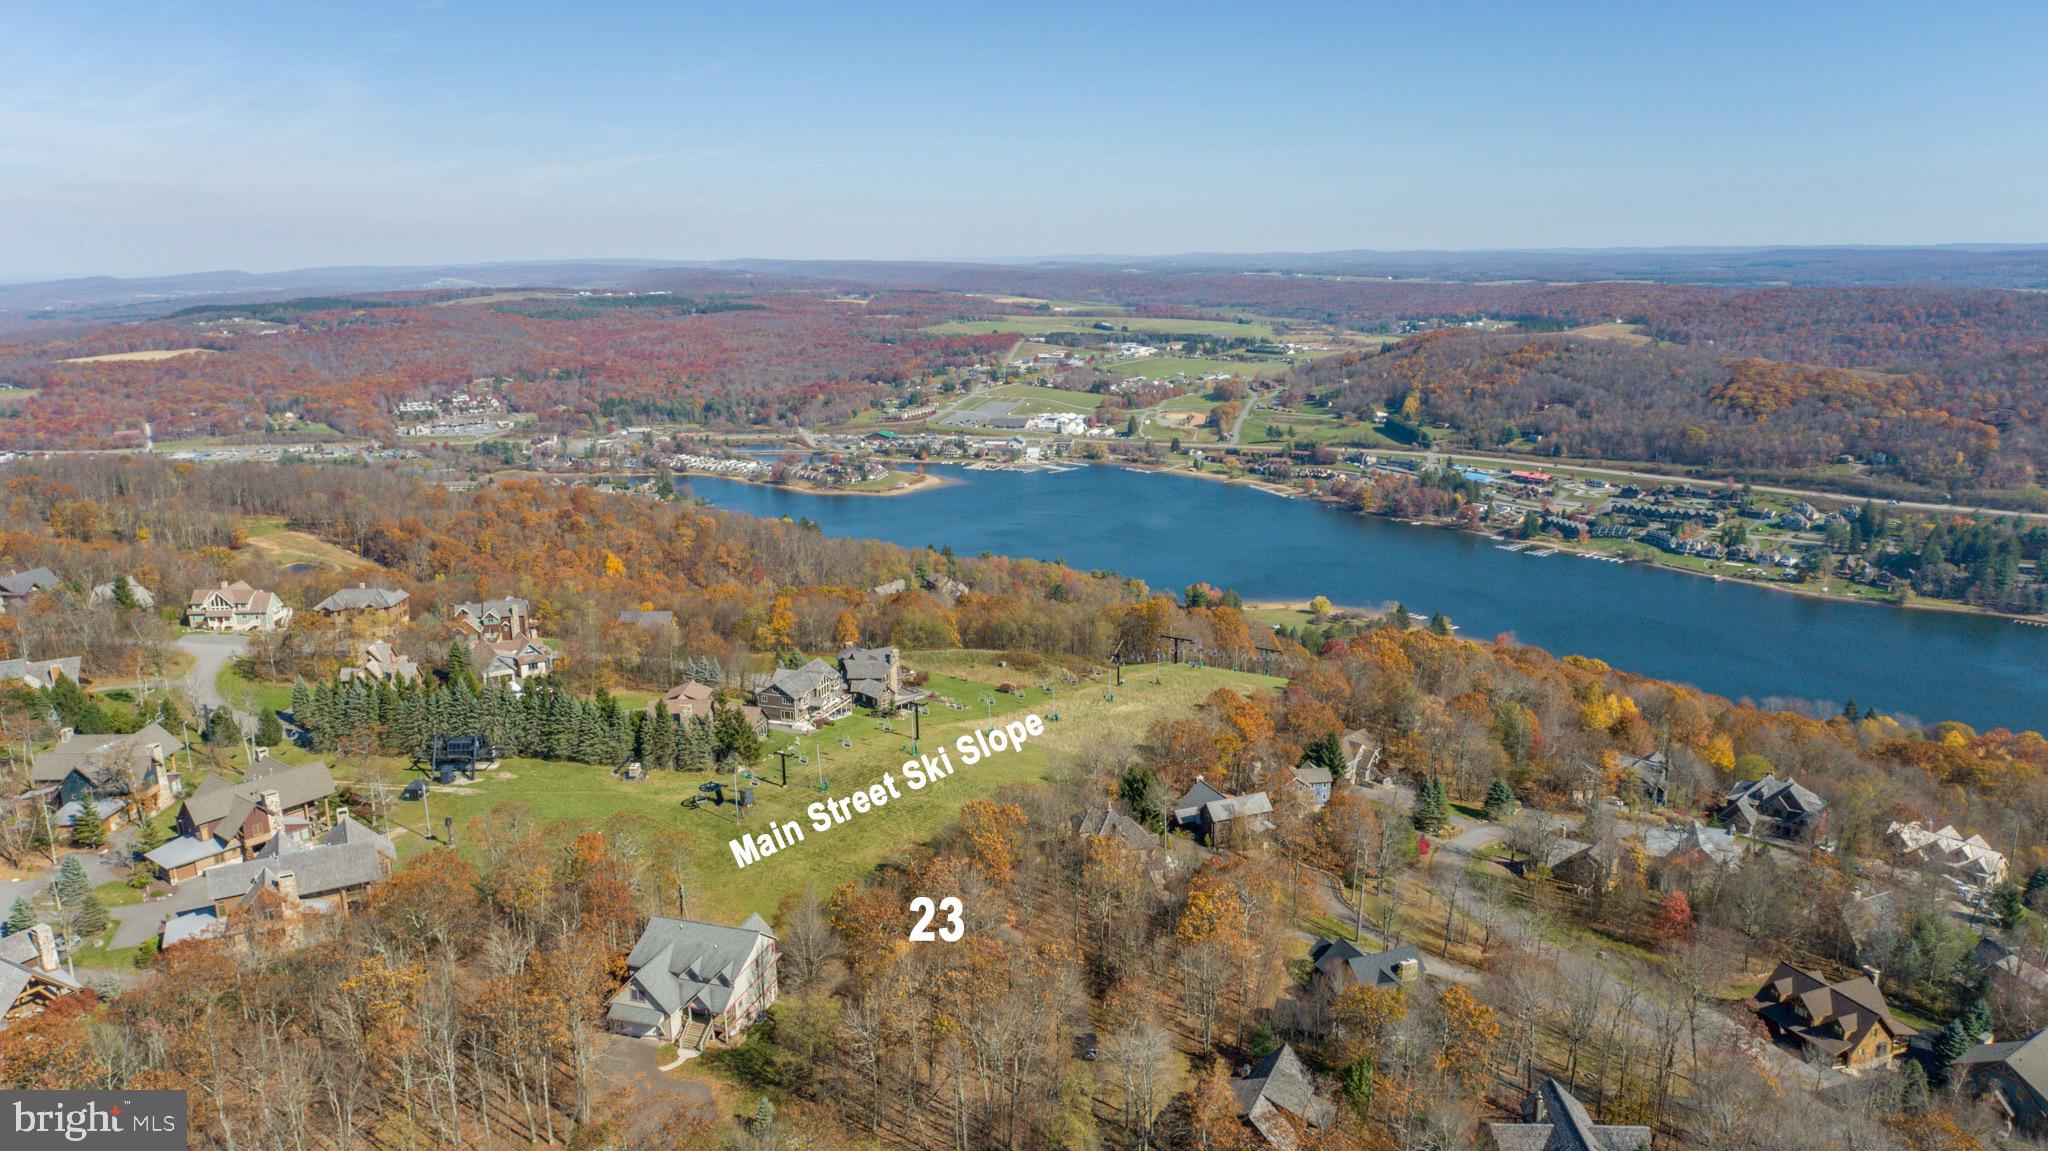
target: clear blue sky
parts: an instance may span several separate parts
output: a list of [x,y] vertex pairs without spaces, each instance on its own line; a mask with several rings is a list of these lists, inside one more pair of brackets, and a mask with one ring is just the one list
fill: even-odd
[[34,3],[0,0],[0,278],[572,257],[1005,257],[1084,253],[1720,244],[2048,242],[2048,19],[2039,4],[1697,4],[1407,4],[911,5]]

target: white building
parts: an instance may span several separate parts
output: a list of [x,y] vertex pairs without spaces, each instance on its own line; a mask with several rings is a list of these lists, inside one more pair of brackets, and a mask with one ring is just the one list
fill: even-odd
[[2004,855],[1994,849],[1978,833],[1964,837],[1952,824],[1934,828],[1930,820],[1923,823],[1891,823],[1887,830],[1887,843],[1899,854],[1918,861],[1936,865],[1952,872],[1959,881],[1974,887],[1989,889],[2004,883],[2009,866]]

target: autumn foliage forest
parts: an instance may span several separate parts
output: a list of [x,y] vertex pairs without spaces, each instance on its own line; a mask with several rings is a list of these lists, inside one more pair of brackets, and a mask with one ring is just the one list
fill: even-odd
[[[137,443],[146,420],[159,440],[262,432],[287,412],[352,436],[389,436],[397,403],[460,391],[476,378],[501,377],[511,407],[538,416],[538,428],[589,430],[604,402],[606,417],[628,422],[657,419],[727,426],[828,422],[848,418],[920,373],[1007,349],[1011,341],[999,336],[928,336],[915,329],[931,323],[928,300],[880,296],[850,304],[804,294],[782,294],[746,303],[655,297],[661,307],[609,308],[548,300],[462,303],[435,296],[320,302],[334,307],[283,312],[268,307],[195,309],[196,314],[104,328],[54,341],[0,342],[0,380],[37,391],[0,422],[0,441],[10,447],[106,447]],[[188,348],[207,353],[152,360],[71,360],[139,350]],[[252,326],[224,323],[237,317],[257,318]]]
[[[1220,689],[1195,708],[1064,755],[1047,780],[965,805],[957,828],[904,850],[868,881],[795,896],[774,914],[785,957],[783,1004],[748,1044],[713,1057],[715,1075],[780,1101],[772,1127],[804,1147],[1238,1147],[1245,1135],[1229,1105],[1228,1066],[1286,1037],[1341,1094],[1340,1119],[1313,1144],[1328,1151],[1465,1144],[1478,1121],[1510,1112],[1532,1075],[1568,1073],[1601,1112],[1707,1146],[1756,1149],[1754,1116],[1802,1106],[1719,1025],[1700,1022],[1738,955],[1847,959],[1846,906],[1890,819],[1932,815],[1982,829],[2024,872],[2048,860],[2025,830],[2048,822],[2048,746],[2039,735],[1764,711],[1576,658],[1384,625],[1306,651],[1283,643],[1289,682],[1251,695]],[[80,583],[129,572],[170,604],[216,577],[249,577],[303,609],[343,583],[365,578],[411,591],[416,622],[396,639],[430,667],[445,650],[448,605],[480,594],[528,596],[573,688],[666,686],[676,659],[733,661],[832,648],[849,636],[921,649],[975,646],[1084,667],[1191,625],[1220,663],[1251,654],[1251,631],[1226,596],[1188,606],[1114,574],[829,539],[804,525],[721,514],[682,503],[511,479],[453,492],[396,467],[197,465],[106,455],[17,464],[0,485],[0,567],[50,566]],[[187,944],[167,951],[109,1003],[84,995],[0,1035],[0,1080],[13,1087],[183,1087],[208,1146],[724,1145],[732,1133],[632,1097],[600,1070],[603,1005],[643,915],[670,909],[682,848],[657,819],[627,812],[598,827],[552,826],[513,804],[469,825],[474,852],[423,851],[318,946]],[[1457,857],[1437,867],[1400,811],[1346,792],[1318,811],[1285,782],[1307,748],[1360,728],[1385,746],[1385,765],[1473,798],[1503,780],[1531,810],[1571,812],[1585,793],[1629,792],[1619,756],[1664,751],[1673,761],[1671,809],[1697,812],[1737,778],[1790,772],[1831,801],[1835,854],[1764,859],[1730,876],[1636,866],[1590,894],[1468,878]],[[1355,995],[1304,1014],[1294,973],[1304,923],[1340,878],[1372,918],[1474,974],[1404,995]],[[1112,805],[1144,821],[1198,777],[1278,797],[1270,838],[1158,877],[1122,839],[1076,839],[1072,819]],[[1898,938],[1886,989],[1927,1012],[1951,1012],[1972,993],[1958,951]],[[1893,1098],[1841,1111],[1871,1148],[1962,1147],[1950,1112]],[[8,655],[118,630],[73,587],[4,617]],[[364,557],[357,572],[284,570],[243,529],[275,519]],[[270,675],[324,677],[348,644],[311,623],[257,649]],[[963,897],[971,941],[947,950],[905,945],[908,894]],[[677,636],[659,652],[614,621],[622,607],[673,609]],[[948,574],[972,589],[956,599],[866,589],[919,572]],[[0,746],[47,738],[48,717],[10,696]],[[1617,976],[1559,937],[1665,958]]]
[[[1103,300],[1139,315],[1205,317],[1242,312],[1386,334],[1433,328],[1386,353],[1332,357],[1301,367],[1292,383],[1353,413],[1390,405],[1452,428],[1478,448],[1531,439],[1537,452],[1658,462],[1752,474],[1816,474],[1851,456],[1863,471],[1835,481],[1870,492],[2026,493],[2048,460],[2048,296],[1988,289],[1890,286],[1713,287],[1678,283],[1486,284],[1057,267],[823,264],[752,275],[659,269],[633,273],[634,294],[441,291],[196,307],[137,322],[13,322],[0,346],[0,381],[24,391],[0,406],[0,448],[108,447],[135,444],[147,420],[159,441],[293,430],[286,415],[351,436],[389,437],[398,402],[445,396],[487,377],[537,431],[588,430],[659,421],[730,429],[831,425],[905,394],[943,371],[997,359],[1012,342],[1006,335],[935,335],[922,330],[943,321],[1014,314],[979,292]],[[1580,339],[1565,331],[1622,321],[1653,342]],[[93,359],[111,354],[185,349],[199,353],[143,360]],[[1456,327],[1478,318],[1510,325],[1508,335]]]

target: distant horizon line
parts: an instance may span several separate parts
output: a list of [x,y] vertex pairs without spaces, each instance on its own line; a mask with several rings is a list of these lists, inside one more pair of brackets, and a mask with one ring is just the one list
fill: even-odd
[[274,267],[255,272],[231,266],[156,273],[87,272],[0,277],[0,285],[12,287],[73,282],[170,280],[214,276],[258,277],[355,271],[426,271],[448,269],[591,265],[595,266],[716,268],[770,265],[830,265],[839,264],[1013,266],[1122,263],[1155,264],[1207,261],[1256,261],[1509,256],[1682,256],[1753,255],[1772,252],[1949,253],[1992,255],[2048,251],[2048,241],[1986,242],[1961,241],[1930,243],[1785,243],[1757,244],[1581,245],[1528,247],[1271,249],[1267,250],[1190,250],[1150,253],[1087,252],[997,256],[771,256],[679,257],[593,256],[438,260],[392,263],[319,263]]

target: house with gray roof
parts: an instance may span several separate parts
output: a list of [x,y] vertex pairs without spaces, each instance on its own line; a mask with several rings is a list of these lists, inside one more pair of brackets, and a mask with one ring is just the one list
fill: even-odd
[[1273,825],[1269,817],[1273,811],[1270,796],[1264,792],[1252,793],[1210,801],[1202,806],[1196,818],[1196,833],[1200,841],[1214,847],[1224,847],[1262,831],[1270,830]]
[[274,837],[306,838],[323,819],[327,803],[337,792],[324,761],[290,766],[269,759],[261,760],[239,784],[218,775],[209,777],[181,806],[175,826],[179,836],[144,855],[166,881],[176,884],[195,877],[218,865],[254,858]]
[[1724,829],[1706,827],[1694,819],[1687,826],[1654,828],[1644,831],[1642,838],[1646,855],[1670,864],[1734,868],[1740,865],[1746,853],[1745,849],[1730,832]]
[[1195,782],[1174,805],[1174,820],[1176,825],[1185,827],[1198,824],[1204,808],[1210,803],[1228,798],[1224,793],[1207,783],[1204,777],[1198,775]]
[[22,602],[35,595],[59,586],[61,582],[48,567],[39,567],[0,577],[0,614],[18,610]]
[[[134,606],[141,609],[150,609],[155,607],[156,601],[153,593],[138,580],[131,575],[126,576],[129,594]],[[117,600],[116,590],[119,577],[94,586],[90,592],[90,602],[97,604],[112,604]]]
[[275,836],[247,860],[213,867],[201,875],[207,895],[217,914],[224,914],[263,890],[273,892],[289,902],[328,901],[318,909],[327,911],[388,877],[396,853],[389,840],[344,813],[334,826],[316,840],[305,842],[290,836]]
[[1310,988],[1326,1001],[1355,986],[1402,986],[1419,980],[1426,972],[1423,956],[1415,945],[1406,945],[1375,953],[1367,953],[1350,941],[1318,938],[1311,951]]
[[1790,777],[1780,780],[1768,773],[1758,780],[1739,782],[1729,793],[1718,815],[1722,825],[1740,834],[1795,842],[1816,841],[1824,834],[1827,814],[1825,800]]
[[820,719],[838,718],[851,713],[853,702],[837,667],[821,659],[815,658],[800,668],[779,668],[756,694],[756,702],[768,722],[808,728]]
[[1246,1077],[1231,1083],[1239,1114],[1267,1144],[1285,1151],[1294,1151],[1300,1144],[1297,1127],[1322,1128],[1331,1122],[1335,1114],[1334,1102],[1317,1093],[1314,1080],[1290,1045],[1285,1044],[1255,1064]]
[[609,1000],[607,1026],[617,1033],[674,1041],[682,1050],[701,1050],[708,1037],[733,1042],[777,999],[779,946],[770,926],[756,913],[737,928],[664,916],[652,916],[626,960],[630,973],[624,986]]
[[374,588],[362,582],[354,587],[339,589],[315,605],[312,611],[331,617],[356,614],[376,614],[393,623],[404,623],[410,618],[409,593],[401,589]]
[[53,687],[59,677],[80,683],[81,657],[73,656],[48,660],[10,659],[0,660],[0,683],[19,682],[31,688],[46,689]]
[[897,647],[873,648],[848,647],[840,652],[838,659],[840,672],[849,693],[857,703],[874,708],[885,708],[908,702],[915,692],[906,693],[902,683],[904,670]]
[[57,951],[54,932],[48,924],[38,923],[28,929],[0,937],[0,1031],[13,1021],[39,1012],[52,1001],[80,990],[80,985],[63,970]]
[[2025,1039],[1976,1045],[1963,1053],[1956,1061],[1966,1095],[1989,1102],[2003,1114],[2009,1127],[2037,1139],[2048,1135],[2048,1029]]
[[1652,1129],[1645,1126],[1596,1124],[1583,1104],[1554,1079],[1548,1079],[1525,1100],[1523,1123],[1487,1123],[1492,1151],[1647,1151],[1652,1142]]
[[170,761],[183,742],[154,722],[131,734],[80,734],[65,728],[55,745],[34,757],[30,771],[30,783],[53,809],[78,804],[89,794],[110,830],[120,826],[126,808],[132,805],[146,816],[162,811],[182,789],[181,779]]
[[509,641],[526,635],[532,630],[531,605],[523,598],[503,597],[498,599],[468,602],[458,605],[454,611],[454,622],[472,637],[494,642]]

